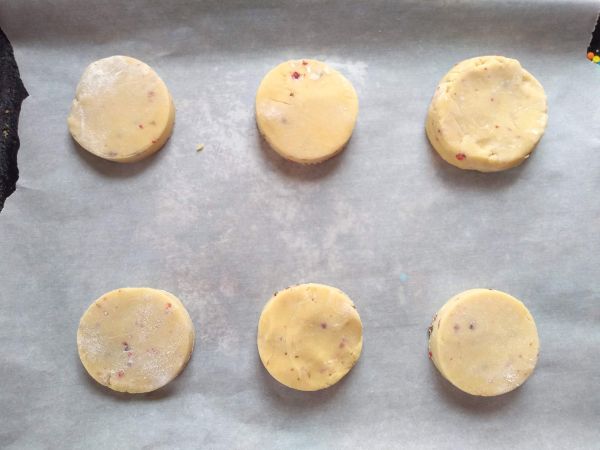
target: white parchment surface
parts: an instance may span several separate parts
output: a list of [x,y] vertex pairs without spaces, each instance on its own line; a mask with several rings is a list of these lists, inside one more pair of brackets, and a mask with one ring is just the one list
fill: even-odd
[[[344,449],[490,449],[599,448],[600,420],[600,67],[586,61],[585,52],[599,7],[598,1],[291,1],[5,0],[0,5],[0,25],[12,41],[29,98],[24,102],[20,125],[20,181],[0,216],[0,448],[284,449],[293,448]],[[549,99],[548,129],[534,155],[519,168],[495,175],[461,171],[443,162],[426,141],[424,124],[427,107],[438,81],[457,61],[486,53],[515,57],[543,84]],[[197,330],[197,347],[185,372],[167,387],[149,395],[118,395],[98,385],[85,373],[76,353],[76,331],[80,317],[91,302],[105,292],[123,286],[150,286],[175,293],[188,308]],[[426,330],[435,311],[452,295],[474,286],[501,289],[523,300],[537,321],[542,347],[537,371],[521,389],[497,398],[474,398],[457,391],[439,376],[427,357]],[[263,369],[256,350],[256,327],[261,309],[274,291],[299,282],[322,282],[341,288],[354,300],[364,324],[364,350],[358,365],[336,386],[317,393],[294,392],[278,384]],[[163,150],[139,164],[120,165],[99,159],[80,149],[69,136],[66,119],[79,77],[90,61],[116,54],[131,55],[151,65],[170,88],[177,110],[175,132]],[[318,58],[327,62],[351,79],[359,95],[360,113],[354,135],[343,154],[316,167],[304,167],[282,160],[260,140],[254,121],[254,96],[262,76],[279,62],[293,58]]]

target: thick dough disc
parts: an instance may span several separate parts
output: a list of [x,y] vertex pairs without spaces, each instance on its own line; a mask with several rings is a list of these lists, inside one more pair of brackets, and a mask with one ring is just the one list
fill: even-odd
[[165,84],[152,68],[137,59],[125,56],[113,56],[93,62],[86,68],[78,85],[68,120],[69,130],[74,139],[86,150],[104,159],[119,162],[136,162],[156,152],[162,147],[170,136],[173,128],[175,111],[171,96]]
[[119,392],[142,393],[156,390],[173,380],[183,369],[190,358],[194,345],[194,326],[187,311],[179,299],[165,291],[148,288],[122,288],[107,293],[92,303],[82,317],[77,334],[77,342],[80,359],[88,373],[99,383]]
[[362,323],[354,305],[348,296],[338,289],[326,285],[309,283],[290,287],[275,294],[265,306],[259,321],[257,342],[260,358],[267,371],[279,382],[291,388],[304,391],[315,391],[331,386],[347,374],[359,358],[362,348]]
[[499,56],[484,56],[461,61],[442,78],[431,102],[426,123],[426,131],[431,144],[444,160],[457,167],[485,172],[501,171],[518,165],[528,158],[543,134],[547,121],[547,103],[543,87],[531,74],[521,67],[519,61]]
[[473,289],[461,293],[450,299],[438,312],[432,324],[429,342],[430,357],[442,375],[456,387],[472,395],[493,396],[509,392],[523,384],[532,373],[537,362],[539,350],[539,341],[535,322],[526,307],[517,299],[501,291],[486,289]]
[[286,159],[305,164],[318,163],[330,158],[342,150],[352,135],[358,113],[358,99],[352,84],[341,74],[321,61],[309,60],[291,60],[278,65],[265,76],[259,87],[256,98],[256,118],[259,130],[273,149]]

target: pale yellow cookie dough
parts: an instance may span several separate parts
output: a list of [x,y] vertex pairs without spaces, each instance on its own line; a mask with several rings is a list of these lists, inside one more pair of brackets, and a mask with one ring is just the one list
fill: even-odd
[[122,288],[107,293],[94,301],[81,318],[77,335],[77,341],[79,356],[87,372],[99,383],[119,392],[142,393],[153,391],[167,384],[181,372],[190,358],[194,345],[194,326],[187,311],[179,299],[165,291],[148,288]]
[[158,151],[165,143],[170,136],[173,128],[175,111],[171,96],[165,84],[152,68],[137,59],[125,56],[113,56],[93,62],[86,68],[77,87],[68,121],[69,130],[74,139],[86,150],[104,159],[119,162],[136,162]]
[[358,113],[358,98],[352,85],[344,76],[324,63],[316,60],[307,59],[286,61],[273,69],[264,77],[259,87],[256,98],[256,118],[259,130],[271,147],[286,159],[305,164],[318,163],[332,157],[342,150],[350,138],[354,128]]
[[518,165],[528,158],[543,134],[547,123],[547,105],[545,92],[540,83],[515,60],[499,56],[482,56],[463,61],[454,66],[443,78],[437,88],[430,105],[426,122],[426,133],[433,147],[445,161],[459,168],[488,172],[501,171]]
[[361,353],[362,345],[362,323],[354,305],[348,296],[338,289],[326,285],[309,283],[290,287],[275,294],[265,306],[259,321],[257,342],[259,354],[263,365],[272,376],[281,383],[291,388],[304,391],[313,391],[326,388],[334,384],[347,374],[357,361]]
[[450,299],[438,312],[430,329],[429,347],[430,357],[441,374],[456,387],[472,395],[485,396],[494,396],[509,392],[523,384],[532,373],[537,362],[539,350],[539,341],[535,322],[526,307],[517,299],[501,291],[486,289],[473,289],[461,293]]

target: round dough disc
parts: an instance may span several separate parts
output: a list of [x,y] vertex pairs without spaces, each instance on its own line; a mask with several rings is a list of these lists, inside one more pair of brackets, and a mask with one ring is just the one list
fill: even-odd
[[170,136],[173,128],[175,111],[171,96],[165,84],[149,66],[139,60],[125,56],[113,56],[93,62],[86,68],[77,87],[68,121],[69,130],[74,139],[86,150],[104,159],[119,162],[136,162],[158,151],[165,143]]
[[304,391],[313,391],[326,388],[334,384],[347,374],[359,358],[362,347],[362,323],[354,305],[348,296],[338,289],[325,285],[312,283],[294,286],[276,293],[264,307],[259,321],[257,342],[260,358],[267,371],[279,382],[291,388]]
[[358,99],[352,84],[341,74],[321,61],[310,60],[293,60],[282,63],[270,71],[264,78],[259,86],[256,98],[256,117],[259,130],[271,147],[286,159],[307,164],[318,163],[330,158],[342,150],[350,138],[357,118],[358,110]]
[[517,299],[503,292],[489,289],[473,289],[460,293],[452,298],[439,310],[431,326],[429,344],[430,357],[441,374],[456,387],[472,395],[493,396],[509,392],[523,384],[533,371],[537,362],[539,350],[539,341],[535,322],[526,307]]
[[432,145],[444,160],[459,168],[488,172],[501,171],[518,165],[528,158],[543,134],[547,121],[547,106],[545,93],[540,83],[515,60],[499,56],[483,56],[462,61],[445,75],[438,86],[431,102],[426,123],[426,133]]
[[87,372],[99,383],[119,392],[142,393],[153,391],[167,384],[181,372],[190,358],[194,345],[194,326],[187,311],[179,299],[165,291],[148,288],[122,288],[105,294],[94,302],[82,316],[77,334],[77,341],[79,356]]

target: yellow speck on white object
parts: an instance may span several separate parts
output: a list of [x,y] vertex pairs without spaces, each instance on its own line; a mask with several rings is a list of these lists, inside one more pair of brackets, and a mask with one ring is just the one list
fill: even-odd
[[342,75],[322,62],[308,59],[287,61],[272,69],[264,78],[259,86],[256,98],[256,119],[259,130],[271,147],[285,158],[299,163],[310,164],[318,163],[330,158],[342,150],[352,135],[358,113],[358,99],[352,84]]
[[443,78],[437,88],[430,105],[426,122],[426,133],[432,145],[444,160],[459,168],[488,172],[501,171],[518,165],[528,158],[543,134],[547,123],[547,105],[545,93],[540,83],[515,60],[499,56],[482,56],[463,61],[454,66]]
[[294,286],[276,293],[264,307],[259,321],[257,342],[259,355],[264,366],[277,381],[291,388],[304,391],[313,391],[326,388],[334,384],[347,374],[357,361],[362,351],[362,323],[354,305],[348,296],[338,289],[326,285],[310,283]]
[[194,345],[194,326],[187,311],[179,299],[165,291],[148,288],[122,288],[107,293],[92,303],[81,319],[77,334],[77,345],[80,358],[87,372],[99,383],[119,392],[142,393],[153,391],[167,384],[181,372],[190,358]]
[[68,121],[69,130],[74,139],[86,150],[104,159],[119,162],[136,162],[158,151],[165,143],[170,136],[174,125],[175,109],[171,96],[165,84],[149,66],[139,60],[125,56],[113,56],[93,62],[86,68],[77,87]]
[[513,390],[525,382],[532,373],[537,362],[539,350],[539,341],[535,322],[526,307],[517,299],[501,291],[486,289],[473,289],[460,293],[452,298],[439,310],[432,324],[429,342],[430,357],[441,374],[456,387],[472,395],[485,396],[493,396],[503,394]]
[[196,148],[197,153],[198,152],[201,152],[204,148],[204,144],[198,144]]

